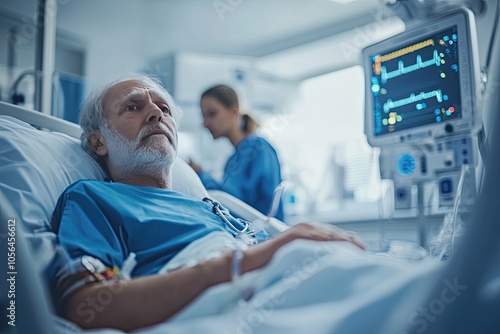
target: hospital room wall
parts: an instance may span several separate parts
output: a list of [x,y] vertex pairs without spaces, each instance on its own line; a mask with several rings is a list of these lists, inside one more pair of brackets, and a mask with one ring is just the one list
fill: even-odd
[[[33,70],[35,65],[36,33],[33,15],[26,12],[24,14],[12,12],[4,8],[0,8],[0,61],[0,100],[11,102],[10,89],[21,73]],[[53,114],[71,121],[77,121],[78,111],[83,95],[83,77],[85,70],[85,51],[82,41],[70,33],[59,29],[56,33],[55,67],[56,73],[53,83],[54,91]],[[28,75],[19,82],[16,92],[24,97],[25,101],[23,105],[30,108],[34,108],[34,75]]]
[[[57,24],[58,28],[78,37],[85,49],[85,87],[87,95],[93,89],[128,72],[141,71],[147,63],[147,51],[138,44],[142,31],[138,29],[136,20],[131,20],[135,23],[131,25],[129,18],[136,18],[142,6],[139,2],[127,2],[126,7],[117,1],[74,1],[59,5],[58,10]],[[81,13],[86,13],[91,20],[81,19]]]
[[[11,13],[0,10],[0,39],[1,43],[0,52],[0,100],[8,100],[8,92],[11,85],[17,76],[22,70],[34,68],[35,41],[32,39],[23,38],[20,36],[15,40],[15,36],[20,33],[22,26],[21,18]],[[27,87],[28,91],[33,91],[33,87]]]
[[[56,71],[64,74],[66,81],[71,83],[78,81],[85,90],[84,95],[88,94],[90,90],[124,73],[143,70],[147,61],[144,56],[144,52],[139,46],[127,44],[123,36],[128,36],[136,42],[139,31],[127,27],[126,20],[116,20],[116,29],[103,29],[107,13],[111,12],[110,7],[117,4],[111,1],[97,2],[98,7],[86,2],[70,2],[58,1],[55,65]],[[23,1],[5,0],[0,5],[0,41],[2,45],[0,49],[0,87],[2,100],[8,100],[7,91],[18,73],[26,69],[33,69],[35,64],[36,26],[36,1]],[[13,45],[8,36],[9,30],[14,27],[18,29],[19,37],[13,48],[14,54],[13,61],[16,68],[13,75],[9,75],[8,66],[13,64],[8,62],[8,55],[9,45]],[[132,17],[137,11],[138,3],[133,2],[121,9],[124,17]],[[32,100],[33,90],[32,78],[22,80],[27,94],[27,100]],[[96,24],[89,24],[90,20],[81,20],[81,13],[87,13],[93,17],[92,21],[100,17]],[[70,121],[77,121],[76,111]],[[73,109],[77,108],[82,101],[78,101]],[[72,15],[67,15],[68,10],[74,11]],[[104,8],[100,12],[95,8]]]
[[[34,68],[35,54],[35,39],[26,37],[26,32],[23,32],[26,28],[18,17],[14,17],[10,14],[4,13],[0,9],[0,39],[1,43],[0,52],[0,65],[5,66],[12,66],[23,69]],[[84,48],[80,41],[72,35],[62,31],[58,31],[56,38],[56,71],[64,72],[82,76],[85,72],[85,55]]]

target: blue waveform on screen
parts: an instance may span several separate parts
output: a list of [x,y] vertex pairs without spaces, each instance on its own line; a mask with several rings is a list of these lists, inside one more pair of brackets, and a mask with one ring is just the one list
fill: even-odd
[[441,65],[441,58],[439,55],[437,50],[434,50],[432,59],[426,61],[422,61],[422,57],[419,55],[417,55],[415,64],[405,67],[403,61],[401,60],[398,61],[398,69],[387,73],[387,68],[384,66],[382,66],[381,71],[381,79],[382,83],[386,83],[390,79],[421,69],[434,65],[439,66]]
[[437,89],[439,90],[435,90],[428,92],[422,92],[416,95],[412,93],[409,97],[394,101],[389,99],[384,103],[383,108],[385,113],[389,113],[391,109],[403,106],[423,100],[428,99],[435,97],[438,102],[443,102],[443,97],[441,89]]

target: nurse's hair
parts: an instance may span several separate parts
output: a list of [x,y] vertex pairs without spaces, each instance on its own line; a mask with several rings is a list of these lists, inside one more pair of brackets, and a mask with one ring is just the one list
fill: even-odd
[[255,132],[258,129],[259,125],[257,121],[251,116],[248,114],[242,114],[240,117],[240,127],[242,131],[246,134],[250,134]]
[[161,94],[168,104],[175,120],[178,121],[183,111],[176,105],[172,97],[164,88],[160,81],[155,77],[139,73],[133,73],[122,77],[92,91],[82,105],[79,122],[83,131],[80,138],[82,148],[95,159],[99,162],[102,162],[100,157],[93,152],[89,139],[90,134],[96,131],[101,131],[102,127],[108,126],[106,119],[104,107],[104,101],[109,91],[112,87],[125,81],[136,80],[144,82],[150,87],[154,89]]
[[[212,86],[203,92],[201,96],[200,101],[204,98],[209,96],[214,98],[226,108],[235,108],[239,111],[239,100],[237,95],[234,89],[226,85],[218,84],[219,85]],[[240,113],[240,127],[242,131],[246,134],[250,134],[256,131],[259,126],[258,122],[254,118],[248,114],[244,114]]]

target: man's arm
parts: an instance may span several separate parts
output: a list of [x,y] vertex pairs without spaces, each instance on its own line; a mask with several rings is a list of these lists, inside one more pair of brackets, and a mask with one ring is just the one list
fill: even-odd
[[228,252],[223,257],[205,262],[189,268],[180,269],[165,275],[155,275],[124,281],[111,282],[106,284],[96,284],[88,285],[75,293],[69,300],[66,317],[83,328],[95,328],[110,327],[129,332],[135,329],[152,325],[168,319],[187,305],[206,289],[216,284],[231,280],[229,269],[231,259]]
[[[156,324],[169,318],[186,306],[205,290],[210,287],[230,280],[230,274],[231,256],[229,252],[222,257],[204,262],[192,267],[181,269],[165,275],[156,275],[125,281],[121,281],[105,284],[88,285],[75,293],[68,302],[69,309],[66,313],[67,318],[84,328],[95,328],[110,327],[128,331]],[[355,237],[338,228],[332,226],[306,223],[302,223],[291,228],[273,239],[252,247],[245,251],[242,263],[242,273],[248,272],[264,266],[270,261],[273,255],[279,248],[295,239],[305,239],[321,241],[348,241],[361,248],[365,248]]]

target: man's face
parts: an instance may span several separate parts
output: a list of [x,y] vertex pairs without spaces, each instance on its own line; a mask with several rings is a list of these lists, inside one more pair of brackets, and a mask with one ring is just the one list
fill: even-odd
[[168,104],[164,93],[140,80],[130,80],[115,85],[108,92],[104,101],[105,116],[108,128],[101,129],[105,141],[108,164],[123,169],[133,168],[137,169],[149,167],[145,165],[172,163],[177,153],[177,127],[172,115],[171,108]]

